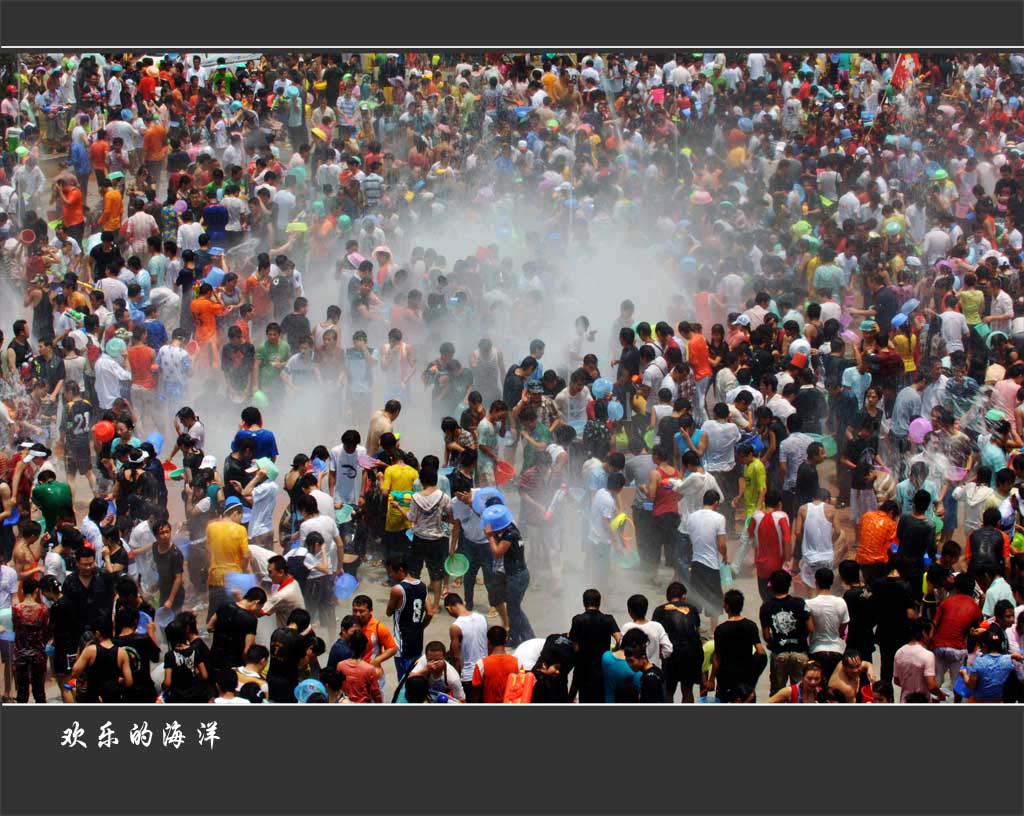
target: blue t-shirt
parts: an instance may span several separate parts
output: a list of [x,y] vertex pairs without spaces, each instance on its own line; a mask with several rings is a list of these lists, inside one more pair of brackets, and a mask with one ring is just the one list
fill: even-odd
[[1014,667],[1010,655],[986,653],[978,656],[973,664],[968,667],[968,674],[978,676],[977,685],[973,695],[976,700],[1002,700],[1004,685]]
[[237,451],[241,442],[246,439],[251,439],[255,441],[255,458],[266,458],[275,459],[279,454],[275,436],[270,430],[261,429],[240,429],[236,434],[231,445],[232,452]]
[[[628,662],[614,657],[611,651],[607,651],[602,655],[601,667],[604,684],[604,703],[609,704],[616,703],[616,696],[617,692],[621,693],[624,687],[631,687],[633,692],[638,692],[638,685],[640,673],[634,671],[629,667]],[[632,696],[630,691],[626,691],[626,697]]]

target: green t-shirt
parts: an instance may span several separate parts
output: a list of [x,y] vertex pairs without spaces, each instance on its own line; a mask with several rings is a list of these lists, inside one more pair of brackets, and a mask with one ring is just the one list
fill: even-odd
[[264,341],[257,350],[257,359],[259,364],[260,382],[261,388],[274,387],[280,383],[280,369],[274,368],[273,363],[278,362],[287,363],[291,356],[291,351],[287,342],[283,338],[274,346],[270,345],[268,341]]
[[38,484],[33,490],[31,495],[32,501],[42,512],[46,525],[47,530],[54,530],[62,513],[73,512],[72,494],[69,484],[55,480],[49,482]]
[[743,497],[746,515],[750,517],[757,509],[758,499],[762,491],[766,489],[767,480],[765,467],[760,459],[754,458],[744,469],[743,474],[745,485]]

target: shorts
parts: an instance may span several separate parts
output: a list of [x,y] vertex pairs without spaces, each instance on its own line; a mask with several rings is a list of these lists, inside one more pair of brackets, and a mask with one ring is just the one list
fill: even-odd
[[490,604],[494,607],[507,602],[507,575],[503,572],[493,572],[490,577],[490,580],[486,582],[486,587]]
[[877,509],[877,503],[875,491],[870,488],[866,489],[852,489],[850,495],[850,521],[855,524],[859,522],[862,516],[867,513]]
[[721,613],[723,605],[723,596],[720,572],[698,562],[693,562],[690,567],[690,590],[688,598],[694,605],[699,607],[702,614],[709,616],[716,616]]
[[448,541],[444,539],[426,539],[418,537],[414,537],[411,545],[409,559],[409,574],[415,576],[419,576],[425,563],[431,581],[441,581],[445,576],[444,563],[448,553]]
[[69,675],[77,658],[77,653],[73,644],[54,641],[54,652],[52,658],[52,667],[54,675]]
[[772,655],[770,667],[770,689],[772,694],[789,684],[802,682],[804,664],[808,661],[807,653],[789,651]]
[[809,561],[803,558],[800,563],[800,579],[808,588],[813,590],[816,586],[815,579],[815,573],[818,569],[825,568],[833,569],[833,558],[826,561]]
[[81,449],[67,448],[65,456],[65,466],[69,475],[76,474],[86,475],[93,467],[91,452],[88,448]]
[[663,667],[667,687],[674,691],[676,684],[687,688],[701,684],[702,678],[703,654],[698,654],[681,656],[677,659],[674,655],[664,662]]

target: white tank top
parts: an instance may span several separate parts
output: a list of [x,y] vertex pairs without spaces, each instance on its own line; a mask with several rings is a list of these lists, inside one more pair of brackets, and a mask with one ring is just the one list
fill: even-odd
[[459,627],[462,632],[461,654],[463,662],[462,675],[462,682],[471,682],[475,665],[477,661],[487,656],[488,652],[487,639],[487,619],[479,613],[473,612],[466,616],[462,616],[455,619],[455,625]]
[[824,512],[824,503],[816,504],[811,502],[807,507],[806,518],[803,533],[803,558],[812,563],[831,561],[833,555],[832,539],[833,525],[828,520]]

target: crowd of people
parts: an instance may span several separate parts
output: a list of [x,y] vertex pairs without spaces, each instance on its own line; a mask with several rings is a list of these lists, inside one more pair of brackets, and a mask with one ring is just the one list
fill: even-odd
[[[5,327],[0,400],[0,632],[4,700],[83,702],[343,703],[1020,702],[1024,699],[1024,237],[1024,54],[270,54],[242,64],[200,55],[39,55],[8,78],[0,108],[0,269]],[[563,621],[550,607],[582,591],[582,611]],[[601,609],[625,606],[628,624]],[[277,442],[297,453],[283,466]]]

